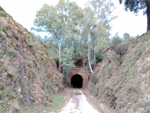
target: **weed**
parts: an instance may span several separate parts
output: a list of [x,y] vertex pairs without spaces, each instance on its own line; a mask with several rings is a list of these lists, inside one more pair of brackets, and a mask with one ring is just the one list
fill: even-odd
[[95,85],[99,80],[99,78],[94,75],[96,74],[92,74],[91,78],[91,82]]
[[2,35],[3,34],[0,34],[0,38]]
[[12,22],[10,21],[7,22],[10,24],[12,24]]
[[8,111],[7,110],[7,107],[5,106],[3,106],[1,111],[4,112]]
[[16,27],[20,29],[21,29],[19,25],[16,23],[15,22]]
[[34,75],[33,71],[31,69],[31,74]]
[[138,93],[137,89],[131,86],[127,91],[129,93]]
[[143,72],[144,73],[146,73],[149,69],[150,71],[150,67],[148,67],[144,69]]
[[115,62],[121,63],[121,58],[119,54],[117,54],[113,53],[111,57],[112,62],[113,61],[117,61]]
[[[65,98],[64,98],[60,96],[53,95],[52,98],[52,100],[51,105],[54,107],[43,106],[45,105],[39,105],[38,107],[36,106],[37,107],[25,108],[24,107],[18,112],[21,113],[34,113],[32,112],[37,113],[43,113],[44,110],[46,113],[53,112],[55,112],[61,108],[65,101]],[[36,100],[32,100],[33,102]]]
[[0,96],[0,100],[2,100],[3,93],[1,93]]
[[7,32],[6,28],[3,28],[3,31],[6,35],[7,33]]
[[6,11],[1,7],[0,5],[0,10],[2,11]]
[[146,106],[145,109],[146,107],[147,112],[150,112],[150,106]]
[[0,16],[5,17],[5,15],[4,14],[0,14]]

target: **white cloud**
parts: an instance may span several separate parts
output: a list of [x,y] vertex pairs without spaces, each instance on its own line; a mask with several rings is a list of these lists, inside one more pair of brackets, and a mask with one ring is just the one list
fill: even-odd
[[119,0],[118,2],[115,2],[116,7],[117,7],[115,11],[114,10],[114,14],[118,16],[118,18],[112,22],[113,27],[111,32],[112,36],[115,35],[116,32],[118,32],[119,36],[122,37],[124,33],[128,33],[132,36],[135,36],[139,34],[140,35],[146,32],[147,26],[147,24],[146,15],[143,16],[143,12],[141,10],[138,14],[138,16],[135,15],[134,12],[129,12],[131,11],[126,12],[124,9],[124,6],[119,4]]
[[[0,0],[0,5],[14,18],[17,22],[21,24],[25,27],[30,31],[31,27],[33,26],[33,22],[35,18],[36,12],[42,7],[44,3],[48,3],[50,5],[54,5],[59,2],[57,1],[59,0]],[[140,35],[146,32],[146,16],[143,16],[140,12],[139,16],[135,16],[132,12],[125,12],[123,6],[124,5],[120,5],[118,0],[117,1],[115,0],[115,4],[117,8],[116,9],[114,13],[114,14],[118,16],[118,18],[111,23],[113,25],[111,33],[113,37],[117,31],[120,37],[122,37],[125,32],[129,33],[131,36],[135,36],[138,34]],[[84,5],[88,0],[69,0],[76,2],[79,6],[83,7]]]

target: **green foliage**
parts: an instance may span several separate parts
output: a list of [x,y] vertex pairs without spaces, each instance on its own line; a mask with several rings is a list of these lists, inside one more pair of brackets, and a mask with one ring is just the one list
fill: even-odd
[[145,107],[147,112],[150,112],[150,106],[146,105],[148,106]]
[[0,10],[2,11],[6,11],[1,7],[0,5]]
[[143,73],[146,73],[149,69],[150,71],[150,67],[146,67],[143,71]]
[[91,77],[91,82],[95,85],[99,80],[100,79],[96,76],[94,75],[96,74],[92,74]]
[[3,23],[1,21],[0,23],[0,30],[1,30],[5,33],[7,34],[7,31]]
[[52,103],[54,111],[55,111],[61,108],[62,105],[64,104],[65,100],[63,97],[57,96],[53,96],[52,99]]
[[128,48],[127,44],[122,43],[118,45],[117,45],[115,49],[118,54],[120,55],[124,55],[126,52]]
[[102,51],[100,51],[96,53],[96,63],[97,63],[103,58],[102,55]]
[[4,17],[5,19],[6,17],[4,13],[3,13],[1,13],[0,16]]
[[7,107],[5,106],[3,106],[1,110],[2,112],[6,112],[7,111]]
[[13,66],[10,66],[6,67],[6,69],[9,74],[9,75],[11,78],[15,76],[17,72],[17,71]]
[[[119,0],[119,1],[121,5],[124,1],[125,9],[126,11],[130,10],[132,12],[137,13],[140,11],[138,10],[143,10],[143,14],[147,14],[147,17],[150,17],[150,0]],[[147,31],[149,31],[150,29],[150,18],[147,18],[147,22],[148,20],[147,25]]]
[[124,39],[126,40],[131,37],[130,36],[128,33],[124,33],[123,38]]
[[66,48],[62,51],[61,58],[63,68],[67,73],[69,70],[69,68],[74,67],[73,54],[73,49],[71,46],[70,48]]
[[3,30],[3,31],[6,35],[7,33],[7,31],[5,27]]
[[[101,50],[107,46],[109,42],[108,38],[110,34],[109,31],[110,31],[110,27],[109,23],[116,17],[112,15],[112,13],[114,9],[114,5],[110,0],[109,2],[104,0],[90,0],[88,3],[89,6],[83,9],[76,4],[75,2],[71,2],[64,0],[59,0],[58,4],[54,6],[49,6],[48,4],[44,4],[42,8],[37,12],[36,17],[34,21],[34,25],[36,25],[31,29],[39,32],[42,31],[46,32],[50,34],[50,37],[47,36],[47,38],[43,40],[40,39],[40,41],[44,46],[52,57],[60,63],[61,60],[61,66],[63,66],[63,69],[67,71],[67,68],[73,66],[73,58],[75,59],[79,59],[83,56],[86,65],[88,60],[93,65],[101,59]],[[70,58],[72,59],[68,59],[65,55],[64,52],[66,52],[66,47],[69,51],[71,50],[75,54]],[[75,48],[73,49],[69,49],[71,48]],[[69,53],[67,52],[67,54],[71,54]]]
[[0,38],[2,35],[3,34],[0,34]]
[[3,93],[0,93],[0,100],[2,100]]
[[121,43],[122,43],[122,39],[117,35],[119,34],[117,34],[112,38],[111,43],[110,45],[114,47],[115,46]]
[[[29,107],[24,107],[19,110],[19,113],[43,113],[44,110],[45,113],[54,112],[55,112],[59,110],[64,104],[66,100],[66,99],[60,96],[53,95],[52,98],[52,102],[50,104],[52,105],[48,106],[41,105]],[[49,102],[45,101],[45,103],[49,104]],[[36,100],[32,100],[33,102]]]
[[[73,39],[75,44],[76,39],[74,39],[79,37],[78,34],[80,30],[79,28],[79,24],[80,24],[83,17],[83,12],[81,8],[74,2],[71,2],[63,0],[59,0],[58,5],[57,3],[55,7],[53,6],[49,6],[48,4],[44,4],[42,8],[37,12],[36,17],[34,22],[35,28],[33,28],[37,31],[45,31],[50,34],[51,34],[51,36],[48,41],[49,42],[44,43],[44,45],[48,46],[48,43],[52,43],[53,46],[52,47],[55,51],[56,54],[52,56],[62,56],[61,55],[62,49],[69,45],[70,46],[72,46],[72,42],[71,42]],[[53,52],[54,51],[49,51],[50,54],[53,54]],[[59,63],[61,62],[61,58],[59,57]],[[50,49],[49,47],[48,49]]]
[[135,39],[137,37],[131,37],[128,33],[124,33],[123,37],[124,41],[129,41]]
[[120,0],[119,1],[121,5],[123,1],[124,1],[125,9],[127,12],[129,8],[130,11],[136,12],[134,13],[138,13],[139,10],[147,8],[146,7],[146,3],[150,2],[149,0],[139,0],[141,1],[137,0],[132,1],[134,0]]
[[138,93],[138,91],[134,86],[133,88],[132,86],[128,88],[127,91],[129,93]]
[[116,34],[112,39],[110,44],[111,48],[113,48],[117,53],[117,54],[121,55],[121,56],[125,54],[128,48],[128,47],[127,43],[124,43],[122,39],[117,35],[119,34]]
[[116,53],[112,54],[111,59],[112,61],[116,62],[121,63],[121,58],[119,54],[114,54]]

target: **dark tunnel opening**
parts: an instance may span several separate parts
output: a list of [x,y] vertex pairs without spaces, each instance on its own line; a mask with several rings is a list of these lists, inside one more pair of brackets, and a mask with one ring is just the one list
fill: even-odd
[[71,78],[71,86],[74,88],[82,88],[83,83],[83,79],[82,76],[81,76],[77,74],[75,75]]

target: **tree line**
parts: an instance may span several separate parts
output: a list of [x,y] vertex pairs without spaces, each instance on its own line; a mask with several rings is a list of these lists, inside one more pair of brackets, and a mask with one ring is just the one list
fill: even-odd
[[[77,66],[81,66],[83,67],[88,66],[92,74],[93,72],[92,68],[96,65],[95,64],[102,58],[102,50],[111,44],[113,41],[110,40],[110,31],[111,29],[110,22],[114,20],[117,17],[112,14],[115,8],[115,7],[114,3],[110,0],[89,0],[87,3],[85,8],[82,8],[78,6],[75,2],[71,2],[68,0],[59,0],[58,4],[54,6],[49,6],[48,4],[44,4],[42,8],[36,13],[36,17],[34,21],[34,26],[31,31],[35,30],[37,32],[44,32],[48,34],[44,39],[40,38],[40,36],[35,34],[35,35],[45,47],[49,53],[55,60],[58,65],[59,71],[67,72],[71,67]],[[124,39],[119,38],[117,34],[114,37],[114,41],[115,39],[120,40],[130,40],[131,38],[129,34],[125,33],[123,37]],[[127,3],[130,3],[126,0],[125,3],[126,9],[130,8],[131,9]],[[82,64],[78,63],[77,62],[82,59]],[[124,1],[120,0],[119,0],[121,4]],[[134,0],[129,0],[129,1],[133,1]],[[137,12],[137,10],[133,11]]]

